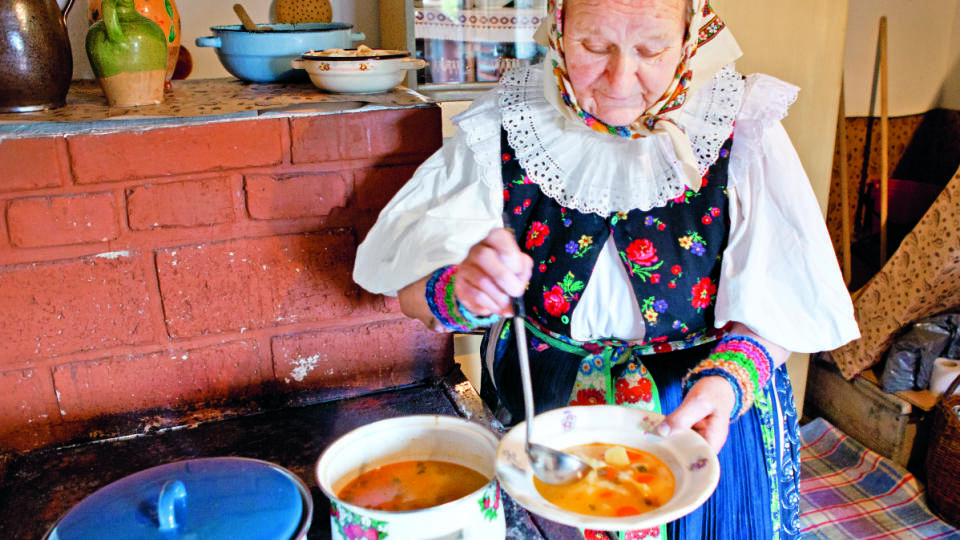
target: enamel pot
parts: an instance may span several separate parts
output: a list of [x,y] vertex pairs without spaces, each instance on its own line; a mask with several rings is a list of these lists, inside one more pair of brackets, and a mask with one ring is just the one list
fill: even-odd
[[365,34],[352,32],[352,24],[335,22],[322,23],[270,24],[268,30],[248,31],[241,25],[227,25],[210,27],[214,35],[196,38],[197,47],[213,47],[221,63],[228,72],[243,81],[261,83],[307,81],[306,73],[291,67],[290,62],[308,51],[335,48],[353,48],[353,42],[363,40]]
[[[331,531],[333,540],[350,540],[362,538],[374,538],[430,540],[502,540],[505,536],[505,520],[499,484],[495,476],[495,461],[498,439],[483,426],[457,417],[438,415],[416,415],[383,420],[357,428],[338,439],[324,451],[316,467],[317,484],[331,503]],[[434,460],[445,461],[468,467],[490,478],[487,484],[474,492],[441,505],[418,510],[393,512],[368,509],[340,500],[337,495],[345,485],[364,472],[384,465],[412,460]]]

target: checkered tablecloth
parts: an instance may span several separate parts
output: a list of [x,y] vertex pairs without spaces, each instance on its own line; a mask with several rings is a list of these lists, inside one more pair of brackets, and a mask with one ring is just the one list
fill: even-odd
[[819,418],[801,427],[801,441],[800,523],[804,538],[843,539],[861,540],[887,538],[906,539],[960,539],[960,531],[937,518],[928,508],[923,487],[906,469],[868,449],[823,419]]

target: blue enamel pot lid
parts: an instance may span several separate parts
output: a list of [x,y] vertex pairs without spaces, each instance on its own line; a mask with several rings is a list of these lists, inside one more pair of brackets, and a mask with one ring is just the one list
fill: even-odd
[[73,540],[108,537],[135,540],[180,540],[193,539],[216,540],[288,540],[304,538],[312,520],[312,500],[305,484],[289,470],[265,461],[234,456],[185,460],[154,467],[120,479],[96,491],[71,509],[47,534],[46,540]]

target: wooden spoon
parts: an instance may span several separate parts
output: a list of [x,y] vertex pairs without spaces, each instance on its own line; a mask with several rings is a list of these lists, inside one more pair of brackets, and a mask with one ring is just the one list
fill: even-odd
[[252,32],[259,32],[272,30],[272,27],[266,26],[257,26],[250,17],[243,6],[238,3],[233,5],[233,9],[239,18],[245,30]]

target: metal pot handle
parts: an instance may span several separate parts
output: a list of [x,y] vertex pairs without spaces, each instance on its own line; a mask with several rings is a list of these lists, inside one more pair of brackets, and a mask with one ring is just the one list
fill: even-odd
[[66,18],[68,14],[74,3],[74,0],[67,0],[67,1],[62,9],[61,7],[61,14],[63,18]]
[[414,58],[408,58],[401,61],[403,65],[403,69],[421,69],[425,67],[430,64],[428,62],[422,59]]
[[208,47],[221,48],[221,41],[219,36],[205,36],[203,37],[196,37],[195,44],[199,47]]

